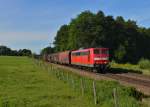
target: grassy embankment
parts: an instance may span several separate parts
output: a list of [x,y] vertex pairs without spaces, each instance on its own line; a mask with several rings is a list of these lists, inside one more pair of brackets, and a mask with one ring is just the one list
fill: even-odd
[[[105,107],[114,107],[114,100],[113,95],[112,93],[114,88],[117,88],[117,92],[119,107],[137,107],[141,106],[140,100],[141,94],[137,92],[132,88],[127,88],[123,86],[116,82],[106,81],[96,81],[96,91],[97,105],[94,105],[93,93],[92,84],[93,80],[86,78],[81,77],[76,75],[54,67],[52,69],[50,65],[46,65],[40,62],[40,66],[35,65],[34,61],[31,59],[24,57],[0,57],[0,106],[5,107],[18,107],[100,107],[98,106]],[[81,78],[82,78],[84,86],[84,91],[80,92],[83,88],[81,84]],[[83,92],[83,96],[81,93]]]
[[118,72],[130,72],[139,73],[147,75],[150,75],[150,61],[145,59],[141,59],[138,63],[139,64],[134,65],[129,63],[123,64],[119,64],[113,61],[110,63],[112,70],[116,71],[115,70]]
[[74,93],[72,89],[67,85],[51,75],[49,75],[46,71],[39,67],[34,65],[34,63],[31,59],[24,57],[0,57],[0,107],[3,105],[3,107],[7,106],[5,105],[11,105],[7,107],[15,107],[14,104],[17,107],[89,107],[87,106],[92,107],[92,104],[77,93]]

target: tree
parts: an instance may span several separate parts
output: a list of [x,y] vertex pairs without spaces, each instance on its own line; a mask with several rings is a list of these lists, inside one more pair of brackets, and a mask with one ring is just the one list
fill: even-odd
[[69,42],[68,43],[68,39],[69,33],[68,35],[69,31],[68,33],[69,27],[68,25],[63,25],[63,27],[62,25],[60,29],[57,33],[57,37],[56,35],[54,43],[55,47],[55,51],[58,52],[58,51],[62,51],[66,50]]
[[23,49],[18,51],[17,50],[13,50],[11,49],[6,46],[0,46],[0,55],[11,56],[31,56],[32,53],[31,50],[27,49]]
[[77,18],[72,20],[71,24],[70,22],[69,36],[68,41],[69,41],[68,46],[69,49],[73,49],[86,48],[90,46],[91,46],[92,39],[90,38],[94,38],[96,36],[95,33],[95,22],[93,21],[95,17],[94,18],[94,14],[89,11],[84,11],[86,12],[82,12],[80,15],[79,14]]
[[124,63],[127,62],[133,63],[137,63],[142,57],[150,59],[150,28],[143,28],[138,26],[135,21],[128,19],[130,20],[124,20],[123,16],[119,16],[115,18],[114,17],[109,15],[107,16],[101,11],[97,12],[96,14],[89,11],[84,11],[75,18],[71,20],[71,21],[68,25],[64,25],[59,29],[55,38],[54,45],[55,45],[54,49],[56,52],[68,50],[72,50],[81,48],[100,47],[106,47],[110,49],[110,54],[112,59],[116,61]]
[[50,47],[47,47],[42,49],[40,54],[42,55],[42,56],[46,54],[46,55],[49,54],[50,54],[54,52],[54,48]]
[[31,50],[27,49],[21,49],[18,51],[18,55],[21,56],[31,56],[32,54]]
[[11,55],[11,49],[5,46],[0,46],[0,55]]

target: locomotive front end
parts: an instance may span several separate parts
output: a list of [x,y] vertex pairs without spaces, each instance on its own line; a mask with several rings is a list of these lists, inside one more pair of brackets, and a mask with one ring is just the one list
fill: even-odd
[[107,48],[95,48],[93,51],[94,55],[93,53],[94,64],[95,68],[99,69],[97,70],[103,72],[104,71],[108,68],[109,60],[109,49]]

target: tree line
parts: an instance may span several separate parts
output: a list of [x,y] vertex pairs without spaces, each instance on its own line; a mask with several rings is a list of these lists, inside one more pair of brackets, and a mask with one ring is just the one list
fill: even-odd
[[121,16],[119,16],[115,18],[114,17],[109,15],[107,17],[102,11],[96,12],[98,13],[93,13],[89,11],[84,11],[75,18],[71,20],[71,22],[67,25],[62,25],[58,31],[54,41],[54,45],[53,52],[56,52],[68,50],[73,50],[81,48],[100,47],[106,47],[110,49],[110,56],[112,60],[123,63],[128,62],[133,63],[137,63],[141,58],[145,58],[150,59],[150,28],[146,28],[138,26],[136,22],[132,20],[126,20]]
[[18,50],[13,50],[9,48],[6,46],[0,46],[0,56],[31,56],[32,54],[31,50],[27,49],[21,49],[17,51]]

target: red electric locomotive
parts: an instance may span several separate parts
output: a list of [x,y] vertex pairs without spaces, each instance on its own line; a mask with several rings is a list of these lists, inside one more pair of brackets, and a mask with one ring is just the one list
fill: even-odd
[[88,48],[90,49],[85,49],[73,51],[71,53],[71,64],[74,65],[89,67],[99,72],[99,71],[104,72],[104,70],[108,67],[109,59],[109,49],[107,48]]
[[104,72],[107,67],[108,67],[109,61],[109,49],[107,48],[90,48],[86,49],[72,51],[68,51],[56,53],[48,55],[48,57],[47,57],[49,62],[62,64],[69,65],[74,65],[82,67],[86,67],[90,68],[99,72]]

